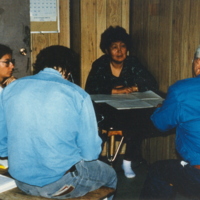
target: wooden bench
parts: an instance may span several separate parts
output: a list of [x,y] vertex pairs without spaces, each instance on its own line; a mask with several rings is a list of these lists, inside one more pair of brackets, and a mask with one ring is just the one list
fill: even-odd
[[[26,194],[17,188],[1,193],[0,194],[0,200],[51,200],[48,198],[34,196],[31,196]],[[114,194],[115,190],[111,188],[106,187],[102,187],[98,189],[88,193],[84,196],[76,198],[72,198],[68,200],[106,200],[107,198],[108,197]]]

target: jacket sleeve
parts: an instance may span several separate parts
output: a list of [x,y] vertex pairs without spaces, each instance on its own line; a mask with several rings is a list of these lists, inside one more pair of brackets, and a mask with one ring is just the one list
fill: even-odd
[[87,161],[93,160],[97,159],[99,155],[101,152],[101,145],[102,141],[98,134],[98,128],[95,114],[91,99],[90,100],[89,94],[84,101],[82,107],[82,109],[80,113],[80,118],[79,125],[80,129],[77,140],[77,143],[80,149],[80,153],[83,159]]
[[104,69],[105,66],[101,66],[96,62],[93,63],[93,64],[90,72],[87,79],[86,84],[85,90],[90,94],[111,94],[112,88],[111,81]]
[[2,92],[0,92],[0,157],[6,157],[8,156],[7,145],[7,130],[5,117],[2,103]]
[[182,113],[182,109],[181,102],[178,101],[178,93],[175,87],[173,86],[171,86],[168,91],[168,93],[166,98],[164,101],[162,106],[156,109],[154,113],[152,114],[151,119],[155,126],[161,131],[167,131],[172,129],[176,127],[180,121],[180,120]]

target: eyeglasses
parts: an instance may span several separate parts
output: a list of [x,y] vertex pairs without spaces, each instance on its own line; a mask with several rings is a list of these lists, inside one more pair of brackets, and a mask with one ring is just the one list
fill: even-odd
[[8,67],[10,63],[11,65],[11,62],[14,66],[15,62],[15,59],[11,59],[11,60],[4,61],[0,61],[0,62],[5,63]]

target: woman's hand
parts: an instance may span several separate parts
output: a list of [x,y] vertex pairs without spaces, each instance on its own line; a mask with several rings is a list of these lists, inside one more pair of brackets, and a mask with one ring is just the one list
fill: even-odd
[[138,87],[137,86],[127,87],[117,86],[116,88],[112,89],[112,94],[128,94],[134,92],[138,92]]
[[12,76],[7,79],[2,83],[3,87],[7,86],[9,84],[15,80],[17,79],[13,76]]

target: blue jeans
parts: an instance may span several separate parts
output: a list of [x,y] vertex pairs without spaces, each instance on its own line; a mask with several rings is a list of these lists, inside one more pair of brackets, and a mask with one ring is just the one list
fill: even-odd
[[180,160],[165,160],[163,161],[158,161],[152,165],[150,169],[149,170],[147,177],[140,195],[140,200],[147,199],[156,200],[154,199],[165,200],[171,200],[175,199],[176,193],[178,192],[181,194],[193,199],[200,199],[200,170],[195,168],[192,166],[188,164],[183,166]]
[[[36,196],[40,196],[50,198],[61,199],[65,199],[83,196],[87,193],[91,191],[95,190],[101,187],[101,186],[105,186],[116,189],[117,179],[116,173],[114,169],[110,166],[105,163],[98,160],[92,161],[83,161],[83,160],[75,165],[77,170],[78,171],[66,173],[62,178],[57,181],[42,187],[35,186],[20,182],[16,181],[17,187],[27,194]],[[113,199],[112,195],[109,199]]]

